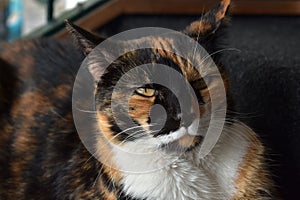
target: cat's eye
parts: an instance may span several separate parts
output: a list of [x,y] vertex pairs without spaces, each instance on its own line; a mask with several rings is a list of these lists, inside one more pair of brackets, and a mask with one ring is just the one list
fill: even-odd
[[149,97],[153,97],[155,95],[156,91],[156,90],[152,88],[140,87],[141,88],[137,88],[135,91],[136,93],[142,96]]
[[203,90],[207,88],[207,86],[203,78],[200,79],[195,81],[191,83],[193,88],[197,90]]

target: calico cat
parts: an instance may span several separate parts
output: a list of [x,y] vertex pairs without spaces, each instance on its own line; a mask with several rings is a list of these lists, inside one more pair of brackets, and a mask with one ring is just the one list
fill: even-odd
[[[176,161],[157,170],[146,173],[130,173],[125,170],[128,165],[134,164],[137,170],[158,161],[155,157],[147,157],[142,160],[136,160],[114,150],[114,146],[121,146],[142,153],[147,145],[152,147],[157,138],[174,134],[183,129],[188,131],[193,122],[181,124],[181,115],[191,115],[193,111],[181,111],[176,104],[173,94],[165,88],[155,85],[147,85],[140,87],[131,95],[129,103],[130,110],[128,114],[143,131],[141,137],[131,136],[119,129],[114,120],[110,104],[112,92],[115,83],[123,74],[135,67],[133,64],[159,63],[168,65],[182,73],[191,84],[197,94],[199,107],[202,113],[209,112],[210,97],[208,87],[200,75],[181,58],[169,52],[156,49],[143,49],[128,53],[110,65],[100,78],[95,75],[101,66],[94,67],[90,72],[96,76],[97,88],[95,92],[97,124],[95,126],[100,130],[104,137],[95,138],[95,145],[99,159],[94,158],[86,149],[79,138],[73,121],[71,100],[72,88],[76,73],[83,59],[104,39],[86,31],[67,21],[67,27],[83,50],[83,54],[77,51],[72,44],[52,39],[44,39],[16,42],[12,44],[2,44],[0,48],[1,61],[0,114],[0,199],[103,199],[108,200],[117,199],[138,200],[145,199],[149,200],[220,199],[244,200],[257,199],[273,199],[273,187],[268,173],[264,156],[264,148],[256,135],[251,129],[228,114],[222,134],[218,142],[209,154],[203,158],[199,158],[198,152],[203,138],[199,137],[190,138],[186,132],[183,137],[171,142],[177,146],[186,150],[180,156],[164,146],[156,146],[158,152],[165,152],[166,158],[158,162]],[[212,54],[220,49],[219,40],[223,38],[222,27],[226,21],[226,14],[230,0],[222,0],[220,4],[191,24],[182,32],[194,39]],[[155,104],[161,104],[167,111],[167,122],[157,134],[148,134],[150,108]],[[217,56],[212,57],[217,64],[229,92],[226,74]],[[160,40],[160,45],[172,45],[171,39]],[[156,37],[141,39],[151,43],[157,42]],[[139,42],[142,40],[133,40],[129,42]],[[111,165],[105,165],[108,159]]]

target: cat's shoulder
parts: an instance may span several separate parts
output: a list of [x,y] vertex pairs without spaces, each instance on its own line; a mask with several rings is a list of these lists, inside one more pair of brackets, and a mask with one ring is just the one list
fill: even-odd
[[0,84],[1,90],[2,103],[11,103],[17,99],[25,99],[25,97],[39,100],[41,96],[48,97],[52,97],[53,101],[68,96],[72,88],[73,83],[75,79],[77,71],[84,57],[80,52],[72,43],[72,41],[64,40],[60,40],[53,38],[43,39],[28,39],[16,41],[12,43],[0,43],[0,72],[1,80]]
[[[25,187],[34,188],[38,191],[45,190],[44,186],[37,181],[29,182],[34,174],[40,174],[45,173],[41,170],[49,170],[50,175],[54,171],[58,171],[66,161],[72,157],[73,153],[80,145],[79,139],[75,129],[72,117],[72,106],[71,102],[73,83],[75,79],[77,71],[83,59],[83,55],[76,48],[71,41],[62,41],[54,39],[30,39],[28,40],[21,40],[11,43],[4,43],[0,44],[0,163],[6,163],[0,166],[0,177],[1,181],[0,186],[0,196],[6,195],[8,199],[19,199],[24,195]],[[32,196],[39,196],[33,192]],[[44,183],[49,179],[45,178]],[[3,195],[1,191],[6,191]],[[57,166],[53,165],[55,162]]]
[[81,62],[84,58],[82,54],[74,45],[72,41],[68,40],[61,40],[54,38],[41,38],[39,39],[28,39],[18,40],[14,42],[10,43],[0,43],[0,59],[9,64],[18,71],[23,72],[24,75],[31,72],[36,70],[38,74],[38,72],[44,71],[49,74],[45,74],[41,73],[40,76],[47,75],[52,75],[48,73],[57,73],[72,69],[72,73],[76,72]]

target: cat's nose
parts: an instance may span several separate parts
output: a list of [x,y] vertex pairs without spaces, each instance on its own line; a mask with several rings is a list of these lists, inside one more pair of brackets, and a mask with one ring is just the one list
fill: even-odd
[[181,126],[188,128],[193,122],[197,117],[196,117],[195,113],[186,111],[187,112],[183,112],[181,120]]
[[177,131],[181,126],[181,117],[176,115],[172,116],[168,116],[164,125],[162,129],[158,132],[154,134],[154,137],[156,137],[160,135],[165,135],[170,133],[171,132]]
[[181,125],[181,117],[176,115],[175,116],[171,116],[171,117],[167,119],[165,126],[165,127],[168,132],[175,131],[179,129]]

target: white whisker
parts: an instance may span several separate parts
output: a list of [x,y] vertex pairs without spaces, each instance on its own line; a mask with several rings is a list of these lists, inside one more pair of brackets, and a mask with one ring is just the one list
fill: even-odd
[[85,110],[77,108],[76,107],[77,110],[82,112],[89,113],[97,113],[97,111]]
[[210,54],[209,54],[203,58],[200,64],[199,65],[200,68],[202,64],[209,58],[214,55],[224,51],[236,51],[240,52],[242,51],[236,48],[224,48],[226,49],[221,49],[214,52]]

